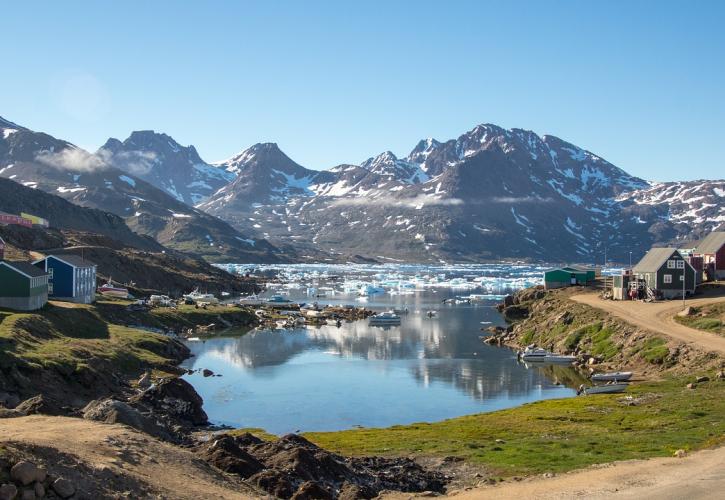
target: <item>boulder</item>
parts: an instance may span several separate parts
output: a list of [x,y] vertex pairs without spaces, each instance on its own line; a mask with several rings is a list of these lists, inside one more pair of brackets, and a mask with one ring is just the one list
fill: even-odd
[[503,312],[504,318],[507,322],[512,322],[527,318],[529,315],[529,310],[527,306],[521,305],[516,305],[505,308]]
[[173,440],[171,434],[165,429],[156,423],[153,419],[142,414],[140,411],[126,403],[108,398],[110,399],[94,400],[81,410],[84,419],[103,422],[109,424],[123,424],[153,436],[169,441]]
[[678,458],[682,458],[686,456],[687,454],[687,452],[683,449],[679,449],[674,452],[674,456]]
[[20,461],[11,468],[10,475],[13,480],[20,483],[24,486],[30,485],[36,481],[43,482],[46,477],[46,471],[32,463],[27,461]]
[[711,379],[707,376],[699,376],[701,377],[697,377],[696,382],[699,383],[707,382]]
[[195,426],[208,424],[208,417],[203,408],[203,400],[189,383],[182,379],[174,377],[165,379],[142,393],[134,396],[129,401],[130,405],[136,407],[140,405],[153,412],[175,420],[181,424]]
[[366,500],[371,499],[378,495],[368,487],[356,484],[346,482],[341,486],[338,498],[338,500]]
[[40,482],[36,482],[34,488],[35,496],[40,499],[44,497],[46,493],[46,490],[44,484]]
[[209,377],[214,375],[214,372],[211,370],[205,368],[205,369],[202,370],[202,375],[205,377]]
[[268,469],[259,472],[248,479],[248,481],[278,498],[289,499],[294,492],[294,488],[292,484],[285,474],[279,471]]
[[686,386],[687,389],[695,389],[697,386],[697,384],[695,383],[688,383]]
[[68,498],[75,494],[76,489],[74,484],[70,480],[60,477],[54,481],[51,485],[51,487],[56,494],[62,498]]
[[15,409],[28,415],[35,414],[41,414],[55,416],[64,416],[70,414],[61,404],[61,403],[47,396],[40,394],[25,400],[18,405]]
[[0,500],[14,500],[16,497],[18,492],[17,487],[13,484],[2,484],[0,487]]
[[504,307],[508,307],[514,305],[514,297],[511,295],[506,295],[503,300],[503,303]]
[[687,306],[686,308],[681,311],[677,313],[677,316],[684,317],[690,316],[694,314],[696,312],[694,308],[690,306]]
[[27,488],[23,489],[20,495],[20,500],[36,500],[36,496],[34,490],[35,489],[31,489]]

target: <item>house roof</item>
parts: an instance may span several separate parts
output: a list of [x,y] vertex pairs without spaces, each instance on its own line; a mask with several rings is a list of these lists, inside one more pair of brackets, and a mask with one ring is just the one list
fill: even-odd
[[52,257],[66,263],[77,268],[95,267],[95,264],[76,255],[70,254],[65,254],[61,255],[50,255],[45,258]]
[[0,261],[0,265],[5,265],[30,278],[43,276],[48,274],[45,271],[35,266],[31,262],[11,261]]
[[678,252],[676,248],[667,247],[663,248],[651,248],[645,255],[633,268],[634,272],[657,272],[671,256],[676,252]]
[[696,247],[696,252],[704,254],[713,254],[718,252],[725,244],[725,231],[717,231],[709,233]]

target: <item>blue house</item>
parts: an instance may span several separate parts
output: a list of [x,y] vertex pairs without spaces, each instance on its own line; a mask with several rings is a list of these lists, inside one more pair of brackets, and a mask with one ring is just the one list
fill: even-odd
[[57,300],[88,304],[95,302],[96,280],[96,265],[76,255],[51,255],[34,263],[34,265],[48,272],[48,294],[49,298]]

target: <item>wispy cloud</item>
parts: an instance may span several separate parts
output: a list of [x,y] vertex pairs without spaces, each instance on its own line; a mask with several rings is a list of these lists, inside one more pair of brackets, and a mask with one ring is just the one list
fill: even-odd
[[535,203],[548,203],[553,201],[551,197],[544,198],[533,196],[527,196],[523,197],[494,197],[490,199],[491,202],[496,203],[512,204]]
[[153,152],[136,150],[132,151],[122,151],[114,153],[107,150],[102,150],[98,153],[102,155],[109,164],[120,167],[134,175],[142,175],[146,174],[152,169],[153,165],[157,158],[157,154]]
[[456,198],[439,198],[423,195],[406,198],[397,198],[389,196],[372,197],[342,198],[334,200],[330,206],[386,206],[409,207],[413,208],[421,206],[453,206],[463,204],[463,200]]
[[36,160],[49,166],[63,170],[69,170],[83,172],[88,172],[108,168],[108,164],[102,156],[92,154],[82,149],[70,147],[57,152],[43,151],[36,155]]

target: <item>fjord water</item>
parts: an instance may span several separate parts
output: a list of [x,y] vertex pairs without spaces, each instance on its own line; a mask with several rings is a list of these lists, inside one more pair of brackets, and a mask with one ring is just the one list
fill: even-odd
[[[358,426],[377,427],[436,420],[511,407],[536,400],[573,396],[578,377],[571,368],[527,366],[517,360],[514,350],[483,344],[481,326],[503,324],[501,316],[493,306],[498,301],[493,299],[467,304],[442,304],[443,299],[487,291],[480,288],[461,289],[437,287],[396,294],[378,294],[362,300],[351,294],[316,300],[327,303],[350,303],[382,311],[393,307],[409,309],[399,327],[369,327],[367,320],[289,330],[271,330],[232,332],[203,341],[187,343],[194,355],[183,367],[194,369],[207,368],[223,376],[205,378],[198,372],[185,376],[204,399],[204,407],[213,422],[238,427],[259,427],[273,433],[337,430]],[[302,291],[291,291],[289,299],[310,302]],[[437,311],[436,317],[429,319],[425,313],[429,310]]]

